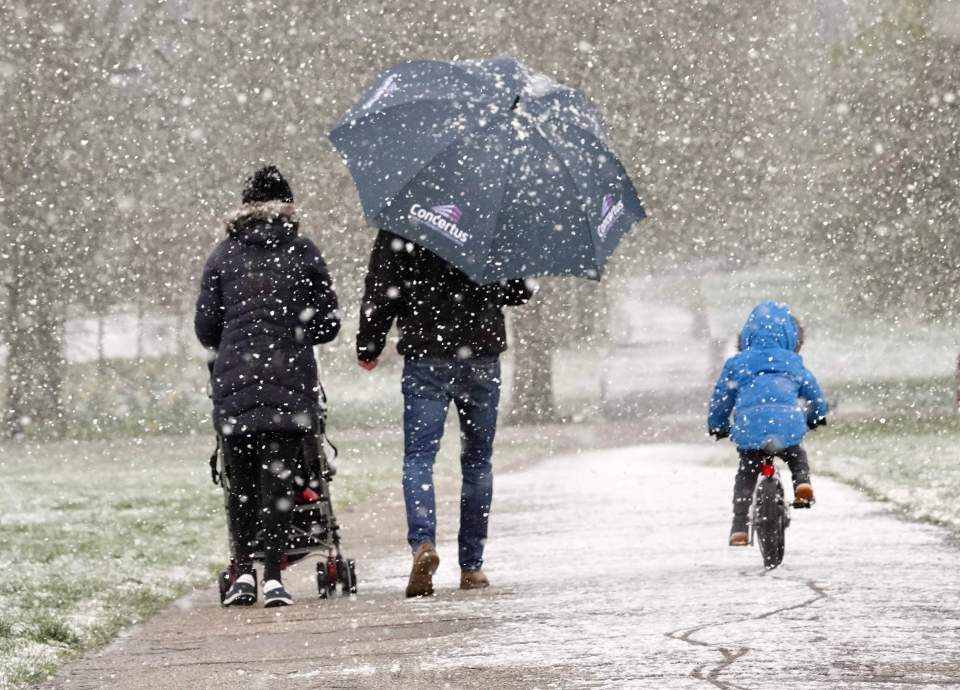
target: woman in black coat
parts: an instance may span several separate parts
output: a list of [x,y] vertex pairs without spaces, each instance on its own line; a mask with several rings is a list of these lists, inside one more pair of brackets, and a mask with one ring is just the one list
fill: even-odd
[[300,237],[291,188],[276,168],[268,165],[248,180],[243,193],[243,206],[226,220],[226,238],[216,247],[205,265],[195,316],[195,333],[212,358],[213,419],[216,432],[223,437],[225,454],[231,478],[230,521],[240,576],[227,594],[224,605],[250,605],[257,599],[249,546],[255,541],[258,522],[257,507],[262,507],[263,537],[265,557],[264,596],[267,607],[293,603],[281,582],[280,567],[293,501],[293,470],[305,433],[313,433],[317,424],[320,400],[314,345],[332,341],[339,331],[338,304],[323,257],[311,240]]

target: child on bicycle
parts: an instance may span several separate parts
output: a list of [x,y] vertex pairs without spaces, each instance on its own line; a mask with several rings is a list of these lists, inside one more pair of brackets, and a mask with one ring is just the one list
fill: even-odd
[[769,301],[759,304],[752,310],[739,336],[738,354],[727,360],[717,381],[709,404],[708,431],[718,440],[731,435],[741,457],[734,487],[734,515],[729,542],[731,546],[743,546],[748,544],[748,514],[762,462],[769,457],[779,457],[786,461],[792,474],[795,508],[809,508],[815,502],[806,453],[800,444],[806,432],[826,423],[828,407],[818,383],[799,355],[804,332],[786,304]]

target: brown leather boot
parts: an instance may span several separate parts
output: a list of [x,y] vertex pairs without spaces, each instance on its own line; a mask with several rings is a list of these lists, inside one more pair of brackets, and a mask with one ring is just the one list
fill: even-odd
[[748,518],[746,514],[740,513],[735,513],[731,527],[729,541],[729,546],[746,546],[749,544],[748,523]]
[[810,483],[805,482],[797,485],[794,490],[794,502],[793,504],[795,508],[810,508],[815,502],[814,492]]
[[747,532],[731,532],[729,539],[729,546],[747,546],[749,543],[749,536]]
[[460,590],[470,590],[483,589],[489,587],[489,580],[481,570],[471,571],[461,570]]
[[430,543],[425,543],[420,545],[414,553],[412,567],[406,591],[406,597],[410,598],[415,597],[432,596],[434,592],[432,577],[439,565],[439,557],[434,545]]

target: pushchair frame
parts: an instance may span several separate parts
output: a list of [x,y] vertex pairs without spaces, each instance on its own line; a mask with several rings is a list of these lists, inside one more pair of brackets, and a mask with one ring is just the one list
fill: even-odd
[[[303,478],[303,486],[297,485],[298,498],[291,510],[291,519],[282,568],[313,555],[320,555],[316,568],[317,589],[321,599],[326,599],[340,588],[342,595],[357,594],[356,564],[353,559],[344,558],[341,549],[340,527],[333,508],[330,487],[336,472],[333,462],[338,454],[337,447],[326,437],[325,404],[314,432],[305,434],[295,473]],[[226,593],[237,577],[237,549],[230,526],[230,474],[225,455],[223,437],[218,433],[216,449],[210,458],[211,479],[222,487],[226,517],[230,562],[218,575],[220,602],[224,601]],[[260,540],[261,528],[257,534],[257,543],[252,556],[254,562],[264,563],[264,554]],[[317,496],[309,501],[298,500],[307,487]]]

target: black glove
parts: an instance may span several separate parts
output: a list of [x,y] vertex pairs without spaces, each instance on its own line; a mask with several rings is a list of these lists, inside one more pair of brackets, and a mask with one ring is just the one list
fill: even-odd
[[714,430],[710,430],[709,433],[717,441],[719,441],[729,437],[729,432],[725,431]]
[[818,427],[827,425],[827,419],[824,417],[812,421],[808,420],[807,425],[808,429],[812,431]]

